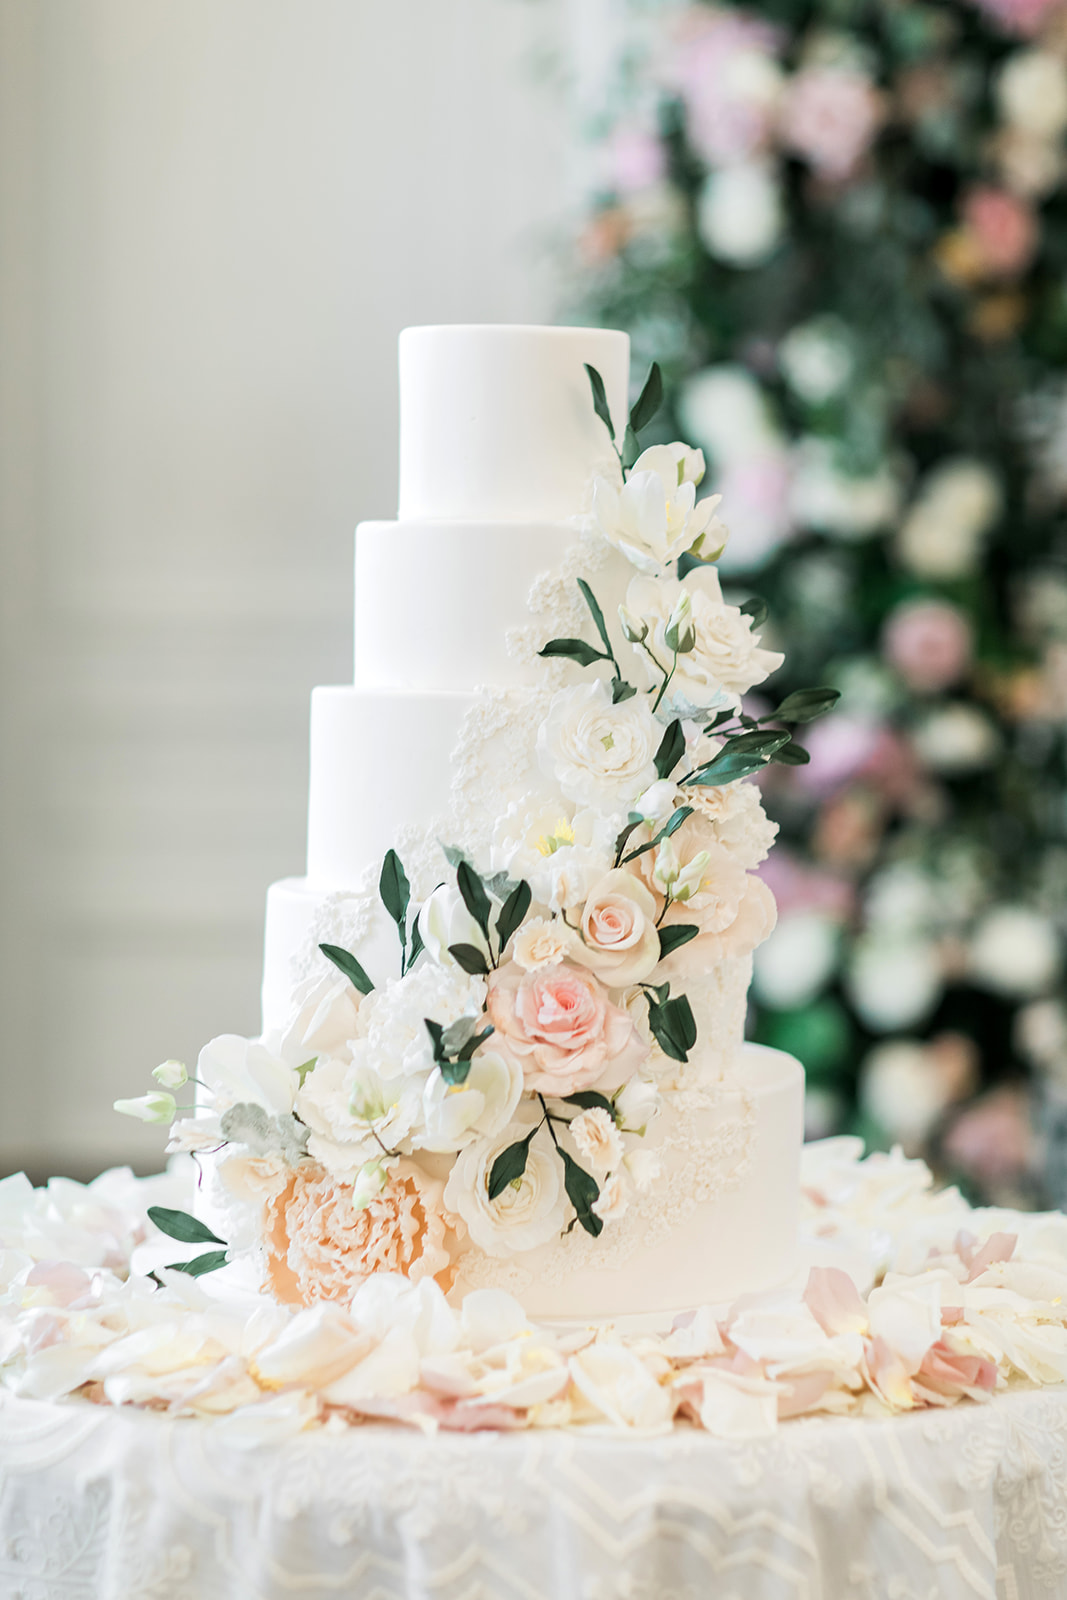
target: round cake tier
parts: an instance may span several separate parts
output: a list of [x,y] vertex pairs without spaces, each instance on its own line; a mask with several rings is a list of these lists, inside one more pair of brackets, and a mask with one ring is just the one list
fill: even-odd
[[593,365],[602,376],[618,437],[625,426],[629,371],[629,337],[621,332],[601,329],[484,325],[410,327],[400,334],[400,518],[560,522],[586,508],[593,474],[614,461],[607,429],[593,410],[585,364]]

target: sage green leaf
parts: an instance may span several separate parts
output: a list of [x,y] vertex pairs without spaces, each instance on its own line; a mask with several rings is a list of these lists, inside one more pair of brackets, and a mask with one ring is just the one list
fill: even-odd
[[599,1196],[600,1190],[595,1180],[565,1150],[559,1150],[564,1166],[565,1190],[576,1212],[576,1219],[586,1231],[594,1237],[598,1236],[603,1228],[603,1222],[592,1210],[592,1206]]
[[774,753],[771,758],[773,762],[791,766],[797,766],[807,764],[810,760],[810,754],[806,749],[794,741],[790,742]]
[[630,426],[636,434],[643,430],[654,418],[662,406],[664,391],[661,370],[658,363],[653,361],[640,394],[630,412],[629,419]]
[[302,1087],[306,1078],[314,1069],[317,1064],[318,1057],[313,1057],[298,1066],[296,1070],[300,1087]]
[[227,1264],[227,1250],[220,1250],[203,1254],[190,1261],[169,1264],[168,1270],[178,1271],[193,1277],[198,1277],[219,1269]]
[[516,888],[519,881],[511,878],[506,871],[501,870],[483,879],[485,886],[492,896],[503,903]]
[[466,972],[471,975],[486,976],[489,970],[487,961],[483,951],[473,945],[462,943],[458,943],[448,947],[450,953],[458,965]]
[[405,933],[407,911],[410,899],[410,886],[402,864],[395,850],[391,849],[385,855],[379,882],[379,893],[385,909],[397,925],[403,948],[406,944]]
[[524,919],[532,901],[532,892],[528,883],[524,880],[519,882],[504,904],[497,919],[496,928],[499,950],[502,952]]
[[613,424],[602,377],[598,370],[589,363],[583,363],[591,386],[594,409],[596,414],[604,423],[613,442],[615,438],[615,429]]
[[440,1066],[447,1058],[447,1053],[443,1043],[444,1027],[434,1019],[424,1018],[424,1024],[431,1038],[434,1062]]
[[225,1246],[226,1242],[222,1240],[194,1216],[184,1211],[157,1206],[148,1207],[147,1216],[161,1232],[184,1243],[213,1243]]
[[667,727],[656,753],[654,762],[658,778],[667,779],[685,753],[685,738],[680,720],[675,718]]
[[625,430],[620,462],[625,470],[629,470],[641,454],[641,447],[637,435],[632,426],[628,423]]
[[840,691],[830,688],[821,687],[800,690],[788,695],[771,715],[771,719],[796,724],[811,722],[827,712],[840,700]]
[[636,695],[637,691],[635,687],[621,678],[617,677],[612,680],[612,704],[618,704],[628,700]]
[[743,603],[739,608],[742,614],[749,616],[752,620],[752,629],[759,628],[766,619],[769,611],[768,603],[762,597],[753,597]]
[[468,863],[462,862],[457,869],[457,886],[466,907],[488,941],[490,916],[492,908],[490,899],[479,875]]
[[524,1139],[509,1146],[495,1159],[490,1171],[487,1188],[487,1196],[490,1202],[494,1201],[510,1183],[523,1176],[527,1163],[530,1143],[537,1130],[536,1126]]
[[587,667],[595,663],[609,658],[585,641],[571,638],[558,638],[548,642],[537,654],[542,658],[562,657],[575,660],[583,667]]
[[597,1108],[606,1110],[614,1117],[614,1108],[610,1100],[602,1094],[593,1090],[585,1090],[563,1097],[565,1103],[575,1105],[584,1110]]
[[341,947],[331,944],[320,944],[319,948],[321,953],[336,966],[361,994],[366,995],[372,992],[374,984],[358,960],[349,952]]
[[659,929],[660,949],[660,959],[664,958],[696,937],[700,931],[698,925],[684,924],[673,924]]

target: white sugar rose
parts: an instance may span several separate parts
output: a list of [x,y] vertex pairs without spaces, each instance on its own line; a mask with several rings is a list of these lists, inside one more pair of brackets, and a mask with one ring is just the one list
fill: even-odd
[[490,1256],[504,1257],[539,1246],[561,1235],[566,1222],[566,1202],[562,1179],[562,1167],[553,1150],[541,1148],[535,1138],[528,1150],[525,1171],[490,1202],[488,1195],[489,1177],[496,1159],[509,1146],[524,1137],[529,1129],[513,1126],[494,1138],[473,1144],[462,1151],[453,1166],[444,1190],[444,1206],[466,1222],[472,1242]]
[[526,971],[538,971],[545,967],[557,964],[570,954],[577,942],[573,931],[562,919],[535,917],[528,920],[515,934],[511,951],[512,959]]
[[[649,624],[648,648],[666,670],[674,657],[666,636],[669,623],[683,593],[689,594],[695,640],[691,650],[679,656],[667,694],[679,709],[707,710],[717,705],[739,703],[740,697],[782,665],[783,655],[760,648],[759,636],[753,632],[751,617],[723,601],[717,572],[712,566],[702,566],[687,574],[684,582],[634,577],[627,592],[627,607]],[[661,681],[644,648],[633,647],[646,682],[651,686]]]
[[696,481],[685,474],[703,469],[703,455],[681,444],[655,446],[641,453],[622,488],[603,476],[594,481],[592,517],[603,536],[643,573],[658,574],[699,541],[701,550],[713,555],[726,543],[727,533],[715,514],[720,495],[696,502]]
[[464,1084],[448,1085],[438,1068],[430,1076],[423,1093],[424,1128],[417,1137],[417,1148],[434,1152],[458,1151],[478,1138],[492,1137],[510,1122],[522,1092],[523,1078],[521,1067],[511,1057],[484,1047],[474,1055]]
[[658,962],[660,954],[659,935],[656,926],[657,905],[652,893],[635,875],[625,869],[615,869],[604,875],[589,894],[581,916],[580,937],[573,941],[572,959],[594,971],[603,982],[613,988],[625,987],[647,978]]
[[450,883],[443,883],[432,892],[419,912],[418,927],[425,947],[434,960],[444,965],[454,965],[454,959],[449,953],[449,947],[459,944],[471,945],[488,955],[484,937],[480,928],[468,910],[457,887]]
[[596,680],[557,692],[538,733],[537,748],[542,771],[557,781],[564,795],[581,804],[607,809],[625,809],[656,777],[654,758],[662,737],[662,729],[653,717],[645,698],[639,695],[613,706],[609,689],[602,681]]
[[623,1155],[623,1143],[610,1113],[602,1107],[593,1107],[582,1112],[571,1121],[569,1131],[580,1154],[595,1172],[607,1172],[619,1165]]

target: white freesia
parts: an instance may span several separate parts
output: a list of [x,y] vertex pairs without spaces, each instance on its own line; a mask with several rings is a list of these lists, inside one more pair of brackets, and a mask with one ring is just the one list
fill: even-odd
[[990,910],[978,924],[971,943],[970,962],[972,976],[979,985],[996,993],[1012,997],[1031,998],[1051,988],[1061,971],[1062,961],[1060,943],[1053,923],[1042,913],[1024,905],[1001,905]]
[[488,1197],[489,1178],[494,1163],[508,1146],[525,1136],[529,1129],[513,1126],[494,1138],[466,1146],[454,1163],[444,1190],[444,1205],[463,1219],[474,1244],[491,1256],[504,1257],[533,1248],[559,1236],[565,1225],[567,1204],[562,1181],[562,1167],[554,1151],[542,1148],[536,1138],[530,1144],[523,1176],[513,1181],[491,1202]]
[[623,1155],[623,1142],[610,1113],[602,1107],[593,1107],[583,1111],[571,1121],[569,1131],[580,1154],[595,1172],[607,1172],[618,1165]]
[[[673,699],[702,712],[726,704],[739,704],[740,698],[781,666],[784,656],[761,647],[750,616],[724,601],[716,568],[703,565],[690,572],[682,582],[634,577],[627,592],[627,605],[649,623],[648,647],[665,671],[675,665],[668,692]],[[668,624],[683,591],[690,597],[694,639],[692,648],[673,662],[673,651],[667,641]],[[644,648],[634,647],[638,669],[649,687],[663,681]]]
[[656,1150],[637,1148],[627,1153],[624,1160],[625,1167],[638,1193],[647,1193],[662,1176],[662,1159]]
[[449,953],[449,947],[459,944],[471,945],[487,955],[486,941],[479,926],[468,910],[457,887],[451,883],[443,883],[432,892],[419,912],[418,924],[424,945],[435,961],[445,965],[455,965],[454,959]]
[[712,555],[726,542],[726,530],[715,515],[721,496],[711,496],[697,503],[695,481],[684,476],[687,460],[703,462],[702,455],[680,445],[651,447],[639,456],[622,488],[605,477],[595,479],[593,495],[593,519],[603,536],[640,570],[655,576],[701,540],[701,549]]
[[614,1096],[614,1106],[619,1125],[623,1130],[643,1134],[649,1124],[659,1113],[662,1103],[658,1088],[653,1079],[635,1076]]
[[783,219],[781,187],[774,167],[769,162],[750,160],[715,169],[706,178],[698,201],[697,226],[701,239],[712,256],[733,265],[749,267],[764,261],[772,254],[780,239]]
[[149,1123],[170,1124],[174,1119],[177,1109],[175,1097],[167,1091],[151,1091],[140,1097],[115,1100],[113,1106],[115,1111]]
[[557,781],[564,795],[582,805],[624,809],[657,777],[654,759],[662,737],[662,729],[654,719],[644,696],[635,696],[616,705],[612,703],[610,691],[602,681],[596,680],[556,692],[538,733],[537,750],[542,770]]
[[672,839],[668,838],[663,840],[656,850],[652,872],[652,881],[657,889],[666,899],[685,904],[705,888],[705,875],[712,858],[709,851],[702,849],[683,861]]
[[235,1104],[253,1103],[274,1114],[284,1114],[292,1111],[299,1086],[299,1076],[292,1066],[281,1059],[263,1044],[235,1035],[222,1035],[209,1042],[200,1052],[196,1075],[213,1096],[213,1110],[220,1112]]
[[183,1087],[188,1081],[188,1071],[185,1063],[171,1059],[162,1063],[153,1070],[152,1077],[166,1090],[174,1090]]
[[511,953],[512,959],[526,971],[537,971],[551,965],[556,965],[569,954],[575,942],[573,930],[560,918],[532,917],[514,935]]
[[467,1078],[462,1084],[447,1084],[439,1067],[431,1074],[423,1093],[423,1128],[419,1136],[419,1148],[440,1152],[458,1151],[478,1138],[491,1137],[509,1124],[522,1092],[523,1080],[521,1068],[511,1057],[483,1046],[473,1056]]

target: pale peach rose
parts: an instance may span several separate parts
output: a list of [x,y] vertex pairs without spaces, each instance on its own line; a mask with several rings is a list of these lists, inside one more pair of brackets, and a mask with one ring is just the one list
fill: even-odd
[[487,1008],[497,1034],[496,1046],[510,1051],[522,1067],[527,1091],[564,1096],[607,1079],[613,1087],[625,1081],[648,1053],[627,1013],[612,1004],[596,978],[585,969],[564,963],[527,974],[512,961],[494,973],[490,979]]
[[601,878],[587,898],[580,922],[581,940],[574,943],[572,959],[591,969],[610,987],[624,987],[647,978],[659,960],[659,936],[655,925],[657,912],[656,901],[647,886],[626,869],[614,869]]
[[401,1160],[390,1176],[388,1186],[360,1210],[354,1207],[352,1185],[335,1181],[321,1166],[308,1162],[295,1169],[285,1187],[267,1203],[264,1238],[268,1254],[268,1278],[276,1298],[285,1303],[308,1305],[324,1300],[348,1301],[360,1284],[375,1273],[398,1273],[414,1282],[432,1276],[447,1291],[454,1275],[448,1246],[455,1221],[442,1208],[441,1185],[428,1179],[413,1162]]
[[580,1155],[585,1159],[593,1170],[606,1172],[617,1166],[623,1155],[622,1139],[609,1112],[602,1107],[594,1107],[584,1111],[571,1121],[569,1130]]
[[569,953],[576,942],[573,932],[562,919],[549,919],[534,917],[525,923],[515,935],[512,947],[512,959],[526,971],[536,971],[559,963]]

